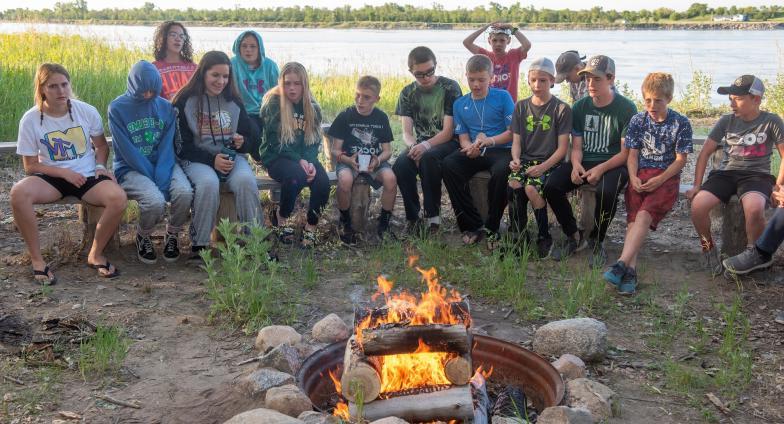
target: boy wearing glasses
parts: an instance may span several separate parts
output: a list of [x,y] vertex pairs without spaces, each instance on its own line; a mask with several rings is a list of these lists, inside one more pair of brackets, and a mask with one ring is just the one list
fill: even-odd
[[[505,90],[509,92],[514,102],[517,103],[518,92],[519,64],[526,58],[531,46],[531,42],[515,27],[507,23],[494,22],[486,25],[471,34],[463,41],[463,45],[473,54],[481,54],[490,58],[493,64],[491,87]],[[488,44],[492,47],[491,52],[475,44],[475,40],[489,28]],[[520,43],[520,47],[507,50],[513,35]]]
[[[408,56],[408,68],[416,80],[401,90],[395,113],[401,117],[403,136],[407,149],[398,156],[393,166],[394,171],[404,204],[407,222],[407,233],[416,234],[424,227],[430,233],[438,231],[440,224],[440,213],[442,178],[441,161],[448,155],[457,150],[458,146],[453,134],[453,102],[462,96],[460,86],[456,81],[436,74],[436,59],[434,54],[429,48],[421,46],[413,49]],[[421,208],[417,186],[417,176],[421,179],[425,222],[420,217]]]

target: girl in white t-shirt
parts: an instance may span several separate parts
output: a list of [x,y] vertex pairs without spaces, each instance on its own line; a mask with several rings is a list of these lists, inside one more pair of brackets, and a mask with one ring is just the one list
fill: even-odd
[[87,260],[88,266],[96,268],[100,276],[110,278],[119,275],[118,270],[110,264],[103,251],[118,226],[127,202],[125,193],[106,166],[109,150],[99,113],[93,106],[72,98],[69,73],[59,64],[46,63],[39,66],[35,76],[35,106],[26,112],[20,121],[17,152],[22,158],[25,171],[29,175],[14,185],[10,193],[13,216],[30,254],[34,278],[44,284],[55,284],[57,279],[41,255],[34,204],[52,203],[66,196],[73,196],[105,209],[98,222]]

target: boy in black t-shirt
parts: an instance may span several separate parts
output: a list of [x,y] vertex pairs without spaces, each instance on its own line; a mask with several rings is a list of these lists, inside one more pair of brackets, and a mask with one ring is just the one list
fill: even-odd
[[337,190],[337,200],[343,232],[340,239],[352,245],[355,241],[355,234],[349,212],[353,182],[360,173],[365,174],[371,179],[371,184],[376,188],[384,185],[381,200],[382,208],[378,223],[378,235],[382,236],[389,231],[389,223],[397,191],[396,178],[388,162],[392,152],[391,143],[393,136],[387,115],[374,106],[380,99],[381,84],[377,78],[370,76],[362,76],[357,83],[355,104],[341,112],[335,119],[330,128],[329,134],[332,138],[332,153],[337,164],[336,169],[338,179]]

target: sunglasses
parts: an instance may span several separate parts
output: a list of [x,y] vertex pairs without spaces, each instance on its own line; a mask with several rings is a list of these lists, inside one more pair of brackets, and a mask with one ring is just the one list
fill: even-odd
[[413,76],[418,79],[432,77],[435,73],[436,68],[435,66],[424,72],[412,72]]
[[183,33],[171,32],[170,32],[167,34],[169,38],[175,39],[186,40],[188,39],[188,36]]

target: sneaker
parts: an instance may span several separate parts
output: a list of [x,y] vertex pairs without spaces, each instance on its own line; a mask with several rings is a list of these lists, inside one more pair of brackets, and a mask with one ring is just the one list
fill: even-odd
[[623,278],[627,272],[627,268],[624,262],[619,260],[608,268],[604,273],[603,276],[604,279],[615,288],[619,287]]
[[632,295],[636,292],[636,288],[638,283],[635,269],[631,268],[627,268],[625,273],[618,286],[618,293],[622,295]]
[[549,257],[551,249],[552,249],[553,241],[551,237],[547,237],[545,238],[541,238],[537,240],[536,244],[537,252],[539,259],[545,259]]
[[355,230],[350,226],[344,226],[340,235],[340,240],[344,243],[348,245],[355,245],[357,242],[357,235]]
[[589,239],[588,245],[591,249],[591,254],[588,258],[588,261],[591,268],[596,269],[603,268],[605,265],[608,259],[606,251],[604,247],[603,242],[593,239]]
[[500,235],[497,233],[486,229],[486,234],[485,236],[487,248],[491,252],[501,247],[502,243]]
[[700,261],[703,268],[711,273],[711,276],[717,276],[723,273],[723,266],[721,260],[720,252],[716,246],[712,246],[710,250],[704,251],[702,252],[701,261]]
[[205,246],[193,246],[191,249],[191,253],[187,260],[190,265],[197,266],[201,266],[205,265],[204,259],[202,257],[200,253],[203,249],[204,250],[208,248]]
[[174,234],[167,233],[165,237],[165,243],[163,252],[164,260],[168,262],[174,262],[178,260],[180,256],[180,250],[178,244],[178,236]]
[[377,234],[379,238],[383,238],[384,236],[390,232],[389,223],[389,221],[383,221],[379,219],[377,227]]
[[578,232],[579,241],[571,237],[567,237],[566,241],[558,247],[553,247],[550,255],[553,260],[557,261],[561,261],[567,258],[573,254],[579,251],[584,249],[588,245],[583,237],[581,232]]
[[741,275],[746,274],[754,270],[765,268],[770,266],[773,261],[772,257],[766,261],[759,253],[755,246],[749,246],[746,250],[735,256],[725,259],[722,263],[725,268],[731,273]]
[[152,242],[148,236],[144,236],[136,235],[137,258],[143,263],[148,264],[154,264],[157,262],[157,258],[154,247]]

